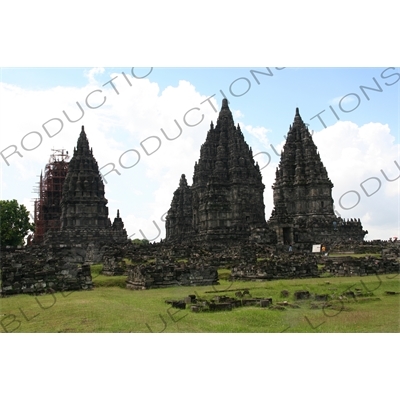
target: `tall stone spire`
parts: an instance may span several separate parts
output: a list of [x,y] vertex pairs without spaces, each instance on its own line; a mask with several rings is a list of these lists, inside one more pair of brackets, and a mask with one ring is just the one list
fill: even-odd
[[[337,231],[333,228],[341,224],[335,214],[332,193],[333,185],[322,162],[316,146],[308,129],[301,117],[297,107],[294,120],[289,129],[279,165],[276,171],[276,178],[273,187],[274,209],[268,223],[275,228],[279,244],[289,244],[294,242],[313,243],[330,243],[338,239]],[[360,229],[352,236],[354,240],[362,240],[365,234],[360,223]]]
[[287,139],[284,146],[274,186],[274,200],[283,200],[287,211],[293,216],[300,215],[334,215],[331,190],[333,185],[328,176],[319,154],[308,129],[304,123],[299,113],[299,109],[297,107],[293,124],[287,135]]
[[98,165],[89,147],[89,143],[83,125],[73,157],[70,162],[68,173],[66,177],[63,189],[62,211],[61,222],[61,230],[75,229],[79,227],[83,228],[108,229],[111,225],[108,215],[107,198],[105,198],[104,185],[100,175]]
[[112,226],[112,233],[113,239],[117,242],[122,242],[127,239],[127,233],[124,227],[124,224],[120,215],[119,208],[117,211],[117,215],[114,219]]
[[166,234],[167,238],[173,238],[177,241],[183,241],[189,237],[193,233],[192,226],[192,221],[193,217],[192,212],[192,193],[187,183],[186,176],[182,174],[178,188],[174,193],[167,219],[166,220]]
[[[228,101],[224,98],[215,128],[212,122],[204,143],[201,147],[199,160],[195,165],[192,185],[190,189],[191,195],[191,230],[194,240],[205,241],[248,240],[255,231],[266,228],[263,194],[264,188],[259,167],[254,161],[252,151],[245,141],[239,126],[235,127],[233,117],[228,105]],[[180,188],[175,193],[167,218],[167,240],[179,240],[180,232],[187,228],[188,212],[179,207],[177,196],[181,196],[184,191]],[[185,216],[185,227],[177,222],[177,215]]]
[[121,241],[126,241],[127,237],[122,220],[118,215],[112,227],[109,215],[103,181],[99,171],[98,165],[91,149],[83,126],[77,142],[77,147],[74,149],[73,156],[69,164],[68,172],[64,182],[61,205],[61,226],[59,234],[48,235],[62,242],[91,242],[95,241],[106,242],[110,242],[114,240]]

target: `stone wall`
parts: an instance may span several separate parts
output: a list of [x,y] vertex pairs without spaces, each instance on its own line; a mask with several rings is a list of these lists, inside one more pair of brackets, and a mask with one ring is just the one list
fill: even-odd
[[[131,243],[124,245],[116,244],[113,246],[106,246],[102,260],[103,264],[103,268],[101,274],[110,276],[127,275],[128,273],[128,269],[134,266],[142,264],[155,259],[164,253],[160,244],[142,244]],[[163,258],[165,258],[164,254]]]
[[103,266],[101,274],[109,276],[116,276],[123,275],[127,274],[127,267],[125,259],[125,253],[124,248],[118,247],[114,247],[116,248],[108,247],[106,250],[103,257]]
[[51,293],[59,291],[78,290],[87,290],[92,288],[92,278],[89,264],[85,263],[86,252],[84,248],[78,247],[65,247],[49,249],[42,246],[30,246],[29,248],[15,249],[16,248],[1,249],[1,296],[5,296],[24,293],[28,294]]
[[331,274],[335,276],[361,276],[378,274],[399,273],[400,271],[400,265],[397,260],[384,258],[382,259],[371,257],[363,257],[359,258],[349,257],[336,257],[334,258],[328,258],[325,262],[325,266],[321,272]]
[[128,272],[127,284],[126,288],[135,290],[139,289],[164,288],[174,286],[204,286],[218,284],[218,275],[217,268],[202,264],[191,264],[183,263],[177,264],[158,260],[158,261],[133,267]]
[[319,276],[316,256],[315,257],[311,255],[291,254],[282,254],[278,256],[272,256],[270,259],[251,264],[242,264],[231,268],[231,280],[242,280],[246,281],[251,280],[262,280],[287,279],[313,277],[317,277]]

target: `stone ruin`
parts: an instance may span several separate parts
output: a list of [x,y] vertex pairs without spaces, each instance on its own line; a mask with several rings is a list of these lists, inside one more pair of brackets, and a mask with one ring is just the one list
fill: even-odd
[[185,175],[181,176],[179,187],[174,193],[171,205],[166,218],[166,242],[179,243],[195,242],[200,243],[222,243],[256,241],[265,243],[269,240],[265,218],[265,209],[263,196],[264,188],[261,173],[258,164],[254,162],[252,151],[245,141],[239,125],[236,127],[226,99],[224,98],[215,128],[212,122],[205,142],[201,147],[199,161],[195,163],[192,186],[188,185]]
[[22,293],[35,295],[45,293],[52,293],[60,291],[81,290],[91,289],[93,285],[89,263],[85,263],[85,259],[86,253],[84,248],[77,246],[68,246],[64,247],[47,249],[42,246],[32,245],[28,252],[24,249],[16,249],[14,248],[2,249],[1,256],[1,276],[2,282],[1,295],[5,296]]
[[[117,215],[112,225],[108,215],[107,200],[105,196],[104,184],[96,160],[90,147],[83,125],[81,132],[71,160],[69,164],[68,171],[63,186],[61,205],[61,225],[59,230],[51,230],[46,233],[43,244],[50,246],[72,244],[88,245],[89,243],[103,245],[114,243],[127,243],[127,234],[118,210]],[[101,262],[102,254],[98,258]]]
[[158,260],[148,264],[136,266],[129,269],[126,288],[135,290],[139,289],[160,288],[165,288],[173,286],[203,286],[214,285],[218,283],[218,275],[217,268],[206,264],[197,264],[183,263],[179,264],[172,262]]
[[324,266],[320,273],[330,274],[333,276],[359,276],[400,273],[400,265],[397,259],[392,259],[383,257],[382,259],[369,256],[357,258],[348,256],[343,257],[335,257],[324,260]]
[[[360,276],[382,274],[400,273],[400,242],[393,242],[376,240],[374,241],[366,242],[362,245],[357,244],[353,246],[340,246],[337,251],[350,254],[339,257],[328,257],[321,255],[318,258],[318,264],[324,264],[320,274],[329,274],[333,276]],[[351,253],[366,254],[364,257],[351,257]],[[379,254],[379,257],[368,255],[365,253]]]
[[310,249],[312,244],[322,244],[329,246],[340,243],[354,243],[361,244],[367,231],[363,230],[362,225],[359,219],[343,220],[335,215],[332,194],[333,185],[323,164],[308,128],[301,118],[298,107],[293,123],[289,128],[286,141],[282,151],[279,165],[277,169],[273,192],[274,209],[268,222],[269,226],[276,232],[277,244],[284,245],[296,244],[298,249]]
[[183,300],[177,301],[166,301],[167,304],[171,304],[175,308],[185,309],[188,304],[192,312],[200,312],[231,311],[237,307],[256,306],[263,308],[272,306],[273,301],[271,297],[266,298],[262,297],[251,297],[249,290],[240,291],[240,290],[235,293],[235,297],[231,297],[224,295],[216,295],[210,300],[206,300],[198,298],[194,295],[190,295]]
[[354,243],[361,244],[366,234],[359,219],[343,220],[335,215],[332,194],[332,184],[308,129],[302,120],[297,107],[293,124],[290,126],[273,187],[274,208],[270,218],[266,223],[263,195],[264,187],[259,166],[254,161],[252,151],[245,141],[239,125],[235,127],[232,115],[225,98],[215,128],[212,122],[205,142],[201,147],[199,161],[195,163],[192,186],[188,185],[185,174],[181,176],[179,187],[175,192],[166,219],[166,242],[177,243],[224,243],[228,245],[240,243],[258,243],[282,246],[296,245],[298,250],[311,250],[313,244],[336,245],[340,243]]
[[[229,268],[231,280],[254,281],[319,277],[322,274],[329,273],[333,275],[345,275],[350,265],[359,265],[364,262],[362,258],[355,258],[347,257],[348,263],[343,269],[339,264],[341,258],[333,258],[302,252],[277,252],[274,247],[263,246],[255,243],[241,246],[195,245],[185,245],[158,243],[143,245],[136,245],[131,243],[123,246],[111,246],[106,249],[103,260],[103,269],[101,273],[105,275],[127,275],[127,289],[146,289],[162,287],[179,286],[202,286],[218,284],[216,272],[220,268]],[[368,257],[368,263],[379,268],[355,268],[351,269],[351,275],[357,275],[392,272],[399,269],[397,253],[387,252],[383,259]],[[318,264],[325,264],[325,268],[318,270]]]
[[235,252],[229,251],[218,253],[205,249],[200,246],[191,246],[169,245],[157,243],[141,246],[132,244],[117,248],[116,246],[105,251],[102,274],[109,275],[127,275],[127,289],[144,289],[177,286],[205,286],[218,284],[218,268],[235,260],[243,260],[243,251],[237,248]]
[[[252,151],[245,141],[239,125],[235,126],[228,102],[224,98],[216,125],[211,124],[205,143],[201,147],[199,160],[195,163],[192,186],[188,185],[185,175],[182,175],[166,218],[166,239],[160,243],[136,246],[128,240],[124,224],[118,211],[113,223],[109,219],[103,181],[83,126],[71,161],[62,170],[66,173],[62,188],[62,197],[52,211],[52,221],[42,233],[43,245],[26,247],[17,251],[2,251],[2,294],[18,294],[31,289],[71,290],[91,288],[89,263],[104,263],[104,275],[126,275],[128,289],[143,289],[176,285],[215,285],[218,280],[217,268],[230,267],[232,279],[253,280],[313,277],[319,274],[315,257],[309,254],[312,244],[323,244],[330,248],[362,248],[365,233],[359,219],[344,220],[335,216],[331,191],[333,187],[310,134],[297,109],[294,121],[290,128],[277,170],[273,196],[274,208],[270,219],[266,223],[263,197],[264,187],[259,166],[254,161]],[[339,264],[339,260],[326,263],[324,271],[334,274],[367,274],[373,272],[398,270],[398,258],[381,260],[355,261]],[[293,245],[293,254],[286,254],[289,244]],[[54,222],[59,212],[59,223]],[[55,267],[55,257],[59,266]]]
[[315,277],[319,276],[317,261],[317,257],[311,254],[276,254],[257,244],[242,246],[210,246],[165,244],[154,244],[146,246],[141,252],[140,247],[133,251],[132,245],[111,249],[105,253],[102,273],[106,275],[127,275],[127,289],[144,289],[166,287],[173,285],[190,286],[204,286],[218,284],[218,268],[230,268],[232,280],[265,280]]
[[[288,300],[276,299],[267,296],[257,297],[253,297],[249,289],[240,289],[235,291],[235,297],[224,295],[218,293],[211,298],[208,294],[217,292],[213,291],[206,292],[200,298],[198,293],[189,295],[182,299],[165,300],[165,303],[174,308],[183,309],[189,308],[194,313],[205,312],[232,311],[237,308],[246,307],[274,310],[280,310],[284,311],[290,308],[295,309],[303,308],[316,309],[324,309],[331,308],[335,311],[338,306],[337,301],[340,302],[339,308],[341,311],[347,309],[344,305],[344,301],[347,302],[351,299],[359,302],[364,301],[373,301],[380,300],[380,298],[374,297],[372,292],[355,287],[354,292],[349,290],[341,292],[332,293],[311,293],[307,290],[298,290],[293,293],[293,303],[289,299],[290,293],[286,290],[281,291],[281,297]],[[395,295],[400,294],[400,292],[386,292],[386,295]]]
[[315,277],[319,276],[317,261],[316,257],[312,255],[294,254],[280,254],[256,263],[248,263],[241,265],[232,267],[231,272],[231,280],[252,281],[303,278]]
[[[105,197],[104,186],[97,162],[94,157],[83,126],[80,135],[66,174],[62,190],[60,224],[51,224],[45,233],[41,231],[42,244],[28,246],[22,249],[1,249],[1,295],[24,293],[33,293],[49,290],[58,291],[67,290],[92,289],[92,284],[89,263],[101,262],[106,246],[128,243],[127,234],[118,210],[117,216],[112,225],[108,215],[107,199]],[[44,191],[40,194],[48,197],[48,193]],[[53,218],[58,209],[54,209],[52,213]],[[38,242],[34,238],[33,243]]]

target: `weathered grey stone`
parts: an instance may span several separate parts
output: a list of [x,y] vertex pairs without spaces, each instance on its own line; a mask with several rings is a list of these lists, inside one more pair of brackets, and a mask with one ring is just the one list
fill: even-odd
[[[107,199],[105,197],[104,184],[95,158],[91,149],[83,126],[68,167],[68,171],[63,185],[61,205],[60,229],[46,232],[44,239],[44,245],[82,245],[86,249],[89,243],[98,245],[115,242],[122,243],[127,243],[127,234],[118,212],[112,225],[108,215]],[[99,257],[92,255],[98,262]]]
[[328,301],[328,296],[329,298],[328,294],[315,294],[314,297],[315,300],[318,301]]
[[310,292],[308,291],[296,291],[294,294],[294,298],[297,300],[302,300],[309,299],[310,297]]
[[394,273],[400,273],[400,263],[396,260],[388,258],[362,257],[357,258],[355,257],[345,256],[341,257],[329,258],[324,260],[324,268],[320,271],[324,273],[329,273],[335,276],[359,276]]
[[2,282],[1,295],[5,296],[22,293],[31,294],[53,293],[57,291],[80,290],[87,290],[93,287],[90,269],[90,265],[79,261],[74,261],[75,248],[72,246],[60,248],[58,247],[48,249],[46,254],[41,246],[37,246],[33,245],[28,248],[17,250],[9,249],[1,251],[1,276]]
[[270,305],[270,301],[266,299],[262,299],[264,300],[260,300],[260,307],[264,308],[265,307],[269,307]]
[[205,142],[201,148],[199,161],[195,163],[192,187],[188,186],[185,175],[181,177],[179,188],[175,191],[171,205],[166,218],[166,242],[186,242],[191,241],[215,243],[220,242],[256,240],[255,241],[266,242],[266,226],[263,196],[264,187],[259,166],[254,161],[252,151],[246,143],[243,135],[239,126],[235,127],[232,115],[225,98],[215,128],[212,122]]
[[360,244],[367,232],[363,230],[360,220],[343,220],[335,215],[332,194],[333,185],[322,162],[309,130],[302,120],[297,107],[293,124],[290,126],[285,145],[282,151],[279,166],[276,170],[276,176],[273,190],[274,208],[267,224],[276,232],[277,241],[278,245],[286,245],[286,249],[295,244],[291,249],[304,249],[311,250],[311,244],[322,244],[328,248],[333,245],[337,246],[341,242],[347,243],[350,241]]

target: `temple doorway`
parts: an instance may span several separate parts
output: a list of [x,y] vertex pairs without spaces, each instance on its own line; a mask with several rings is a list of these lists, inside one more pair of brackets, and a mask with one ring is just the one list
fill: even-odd
[[290,227],[284,227],[283,230],[283,243],[286,245],[292,244],[292,228]]

